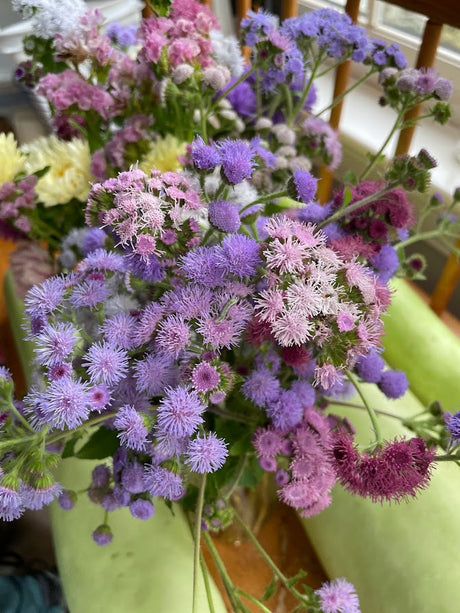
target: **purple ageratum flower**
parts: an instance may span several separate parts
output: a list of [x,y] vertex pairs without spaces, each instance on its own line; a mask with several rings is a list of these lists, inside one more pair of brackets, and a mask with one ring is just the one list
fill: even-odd
[[140,498],[131,502],[128,506],[132,516],[137,519],[143,520],[145,521],[149,519],[153,516],[155,512],[155,508],[153,504],[148,500]]
[[83,253],[86,257],[90,253],[91,253],[98,249],[103,249],[105,242],[108,237],[104,230],[97,228],[91,228],[87,230],[83,239],[82,248]]
[[297,394],[291,390],[281,390],[276,400],[268,403],[266,408],[266,412],[275,427],[280,430],[285,431],[289,430],[301,422],[303,413],[303,406]]
[[254,160],[255,155],[248,142],[241,140],[237,140],[225,139],[216,145],[220,154],[223,174],[230,184],[237,184],[250,177],[256,164]]
[[390,399],[396,399],[404,395],[408,388],[408,381],[404,372],[397,370],[388,370],[383,373],[378,385],[381,391]]
[[162,467],[149,465],[145,467],[144,478],[145,487],[152,496],[160,496],[168,500],[177,501],[185,495],[185,490],[181,476]]
[[105,341],[95,343],[89,348],[82,364],[87,368],[91,382],[96,384],[103,383],[107,385],[112,385],[120,381],[127,371],[128,365],[128,356],[126,351],[117,347],[112,347]]
[[225,237],[222,242],[219,250],[217,251],[216,262],[220,270],[224,270],[225,274],[233,275],[241,279],[250,277],[256,273],[261,261],[259,253],[260,247],[258,242],[241,234],[234,234]]
[[296,170],[293,174],[292,178],[289,183],[293,197],[297,200],[306,204],[311,203],[315,196],[317,187],[317,179],[311,175],[308,171],[302,170]]
[[[235,87],[227,94],[225,94],[225,98],[229,100],[234,110],[242,117],[252,117],[255,115],[257,108],[257,97],[250,83],[244,80]],[[236,78],[232,78],[229,82],[226,89],[229,89],[237,80]]]
[[89,390],[89,402],[91,409],[99,412],[108,406],[111,402],[111,396],[109,391],[105,384],[101,384],[93,387]]
[[121,475],[121,483],[125,490],[132,494],[138,494],[144,492],[146,488],[144,481],[144,469],[142,465],[137,462],[135,462],[123,468]]
[[9,487],[0,485],[0,518],[5,521],[12,521],[19,518],[22,514],[24,510],[23,503],[18,491]]
[[189,443],[187,450],[185,463],[188,464],[193,472],[204,473],[211,473],[216,471],[223,465],[228,454],[226,442],[219,438],[214,433],[210,433],[202,437],[198,436]]
[[382,283],[386,283],[395,273],[399,267],[399,258],[396,250],[391,244],[384,244],[376,255],[372,256],[370,260],[372,265],[378,272],[378,278]]
[[192,143],[192,158],[194,166],[200,170],[213,170],[221,161],[219,151],[214,147],[210,145],[206,145],[201,136],[197,136]]
[[109,296],[110,292],[109,288],[105,284],[104,282],[98,279],[88,279],[78,284],[74,287],[69,299],[70,303],[75,307],[94,307],[105,300]]
[[92,252],[86,256],[81,265],[86,269],[102,271],[124,272],[126,268],[126,262],[124,257],[116,253],[108,251],[105,249],[100,248]]
[[134,406],[130,405],[125,405],[120,408],[114,422],[115,428],[119,430],[118,436],[122,444],[123,445],[131,449],[138,451],[142,451],[145,447],[148,431],[144,423],[142,416],[136,410]]
[[381,379],[385,363],[383,359],[376,349],[371,349],[366,355],[358,359],[356,367],[358,374],[364,381],[372,383],[378,383]]
[[242,386],[241,390],[244,396],[253,402],[257,407],[265,407],[270,402],[274,401],[278,396],[280,388],[280,382],[267,368],[260,368],[259,369],[252,371]]
[[135,275],[139,277],[143,280],[156,283],[162,281],[166,275],[164,265],[156,255],[150,254],[141,256],[131,251],[127,263],[130,271]]
[[205,393],[212,390],[215,390],[219,384],[220,380],[220,375],[216,367],[205,361],[202,361],[194,367],[192,374],[192,379],[193,387],[199,392]]
[[178,386],[175,388],[168,388],[160,402],[157,413],[156,432],[161,436],[171,437],[177,439],[182,439],[185,437],[191,436],[196,429],[203,421],[202,414],[205,410],[205,406],[202,402],[197,392],[182,386]]
[[128,313],[120,312],[106,319],[102,325],[101,330],[108,344],[117,346],[118,348],[127,349],[132,349],[135,345],[135,333],[136,319]]
[[46,280],[42,283],[31,288],[24,299],[26,314],[32,317],[42,314],[46,314],[51,313],[59,309],[62,305],[65,293],[65,289],[64,280],[59,277],[53,277]]
[[181,260],[180,267],[187,278],[196,283],[212,288],[222,285],[224,281],[224,272],[220,265],[219,251],[217,247],[198,247],[188,252]]
[[283,443],[283,439],[281,434],[277,430],[270,428],[259,428],[255,431],[252,442],[259,457],[273,457],[282,451]]
[[164,354],[146,354],[143,359],[136,362],[134,366],[134,376],[136,380],[136,387],[141,393],[146,392],[152,396],[157,396],[161,394],[165,388],[173,385],[177,377],[177,370],[172,357]]
[[319,595],[321,608],[324,613],[360,613],[359,600],[353,585],[343,578],[338,578],[328,582],[324,583],[320,589],[316,590],[315,594]]
[[50,367],[55,366],[65,361],[72,353],[76,342],[78,338],[78,331],[70,322],[58,322],[55,324],[51,324],[42,329],[40,333],[34,340],[34,350],[36,355],[36,359],[39,364]]
[[109,483],[111,476],[111,472],[108,466],[104,465],[105,464],[100,464],[95,467],[92,472],[92,479],[91,486],[98,488],[102,488],[106,487]]
[[163,320],[159,326],[156,338],[156,342],[160,350],[167,356],[176,359],[179,355],[187,346],[189,342],[191,332],[189,327],[182,318],[176,315],[171,315]]
[[460,443],[460,412],[456,412],[456,413],[452,415],[448,413],[445,414],[445,426],[450,435],[452,439],[455,443]]
[[64,490],[58,497],[58,503],[60,507],[64,510],[69,510],[74,507],[77,500],[77,495],[75,492],[68,490]]
[[209,203],[208,210],[209,220],[215,227],[224,232],[233,233],[237,232],[241,224],[238,208],[235,204],[228,201],[219,200]]
[[100,546],[104,546],[111,543],[113,539],[113,534],[110,528],[107,524],[102,524],[92,532],[92,537],[96,544]]
[[51,382],[46,391],[46,397],[40,407],[45,417],[49,423],[59,429],[63,430],[66,428],[72,429],[82,424],[87,418],[90,410],[89,399],[89,391],[88,384],[79,380],[74,380],[69,377],[64,377],[52,382]]
[[50,503],[58,496],[59,496],[62,490],[62,486],[57,483],[53,483],[48,487],[38,488],[34,488],[29,485],[24,484],[21,488],[20,493],[24,507],[31,510],[39,510]]

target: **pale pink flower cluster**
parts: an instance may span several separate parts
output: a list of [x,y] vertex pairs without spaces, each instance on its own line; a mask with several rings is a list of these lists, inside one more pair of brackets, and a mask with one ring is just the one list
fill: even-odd
[[334,364],[340,364],[341,369],[352,367],[357,358],[365,353],[372,346],[378,345],[382,334],[381,313],[389,304],[389,292],[366,267],[354,261],[344,262],[334,250],[326,246],[326,236],[312,224],[306,224],[286,217],[278,216],[270,219],[265,226],[268,237],[263,254],[267,271],[267,285],[259,293],[255,302],[258,320],[269,325],[272,333],[278,344],[284,347],[312,344],[320,357],[315,375],[316,383],[327,389],[340,380],[340,373]]

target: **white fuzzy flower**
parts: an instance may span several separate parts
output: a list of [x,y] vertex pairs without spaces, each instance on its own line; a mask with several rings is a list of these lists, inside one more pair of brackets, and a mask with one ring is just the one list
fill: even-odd
[[219,65],[221,64],[227,67],[230,71],[233,77],[240,77],[244,69],[244,61],[238,41],[234,36],[225,36],[220,30],[211,30],[210,36],[213,47],[213,55]]
[[20,12],[24,19],[32,18],[33,23],[33,28],[34,34],[40,37],[49,39],[54,37],[59,32],[64,32],[75,29],[76,24],[81,16],[86,12],[87,8],[83,0],[13,0],[12,6],[15,11]]

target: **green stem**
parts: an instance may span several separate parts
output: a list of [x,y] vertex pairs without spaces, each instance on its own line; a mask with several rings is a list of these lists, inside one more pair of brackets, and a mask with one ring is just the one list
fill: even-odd
[[378,422],[374,409],[370,406],[362,392],[358,383],[354,375],[348,370],[346,372],[348,378],[352,384],[355,388],[363,403],[369,415],[374,431],[377,445],[381,445],[383,439]]
[[208,570],[204,561],[200,554],[200,564],[201,570],[203,577],[208,604],[210,613],[215,613],[215,609],[213,599],[211,588],[211,584],[210,583]]
[[213,106],[217,106],[219,102],[223,99],[236,87],[245,80],[253,73],[254,73],[257,68],[253,65],[249,71],[242,74],[237,81],[236,81],[229,87],[220,94],[215,100]]
[[[367,410],[365,406],[359,405],[354,403],[350,403],[342,401],[333,400],[333,404],[336,405],[353,408],[364,410]],[[403,421],[407,421],[402,417],[397,415],[383,410],[374,409],[375,414],[380,414],[389,417]]]
[[194,554],[193,577],[193,598],[192,613],[199,613],[198,608],[198,584],[200,561],[201,531],[201,525],[205,491],[206,481],[206,473],[203,473],[201,480],[199,490],[195,516],[194,541]]
[[[252,419],[242,414],[234,413],[223,408],[212,405],[207,408],[207,412],[208,411],[225,419],[228,419],[234,421],[247,424],[253,424],[257,423],[255,419]],[[200,348],[200,352],[202,352],[202,348]]]
[[234,516],[236,520],[248,537],[251,542],[274,574],[279,579],[286,589],[302,602],[305,603],[310,601],[306,595],[302,594],[291,584],[289,580],[273,561],[261,545],[245,522],[234,508]]
[[336,97],[330,104],[314,115],[316,117],[320,117],[324,113],[338,104],[352,91],[371,76],[376,70],[375,68],[371,68],[371,70],[358,80],[351,86],[341,94]]
[[203,539],[205,542],[221,577],[228,596],[234,611],[238,611],[238,603],[235,597],[235,588],[223,562],[215,546],[209,533],[205,532],[203,534]]
[[272,613],[267,607],[256,598],[247,592],[241,589],[242,588],[238,588],[237,587],[236,592],[256,605],[265,613]]
[[441,455],[439,456],[435,456],[433,460],[434,461],[440,462],[445,461],[452,461],[459,462],[460,460],[460,456],[450,455]]
[[358,179],[358,182],[362,182],[369,173],[378,159],[381,155],[395,133],[400,127],[400,122],[404,115],[407,109],[404,106],[398,114],[393,126],[390,132],[382,145],[375,155],[374,155],[365,169]]
[[15,416],[18,421],[30,432],[32,432],[35,436],[37,433],[29,423],[13,404],[14,403],[9,403],[8,406],[8,411]]
[[262,196],[255,200],[242,207],[239,212],[240,214],[252,206],[256,204],[261,203],[268,202],[278,198],[288,196],[289,194],[287,190],[282,190],[284,191],[276,192],[263,196]]
[[370,203],[376,201],[389,192],[398,184],[395,182],[393,183],[389,183],[386,187],[371,195],[353,203],[346,206],[342,206],[338,211],[331,216],[326,219],[320,224],[318,224],[318,227],[321,228],[351,213],[365,205]]
[[228,501],[234,492],[238,485],[243,473],[246,466],[247,458],[246,452],[240,459],[237,473],[235,478],[232,484],[228,487],[227,491],[221,496],[224,500]]
[[395,244],[394,243],[394,248],[396,249],[405,247],[409,245],[417,242],[421,240],[424,240],[445,234],[438,229],[435,230],[427,231],[423,233],[417,234]]

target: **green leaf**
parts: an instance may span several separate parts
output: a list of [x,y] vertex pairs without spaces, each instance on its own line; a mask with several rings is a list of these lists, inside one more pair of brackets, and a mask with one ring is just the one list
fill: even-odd
[[343,197],[343,206],[347,206],[351,201],[352,199],[352,195],[349,185],[345,186]]
[[76,454],[75,448],[76,444],[80,439],[82,435],[81,434],[77,434],[73,436],[73,437],[66,441],[61,457],[64,459],[75,456]]
[[77,457],[81,459],[103,459],[107,457],[112,456],[119,447],[119,439],[115,430],[111,430],[103,426],[101,426],[90,438],[87,442],[75,455]]
[[271,596],[275,594],[278,584],[278,579],[274,576],[272,580],[270,583],[267,587],[264,593],[260,599],[263,602],[269,599]]
[[353,171],[349,170],[344,174],[343,179],[342,178],[343,183],[350,183],[354,185],[358,184],[357,183],[357,179],[356,175]]

